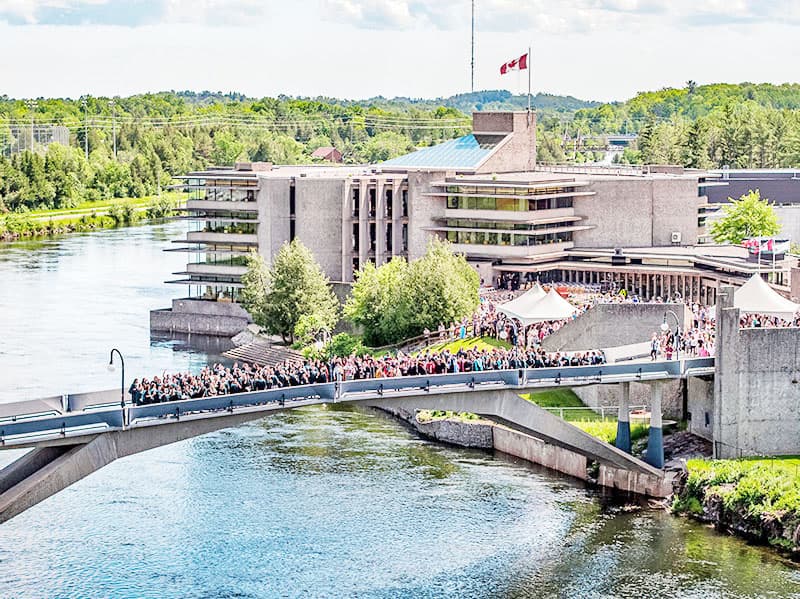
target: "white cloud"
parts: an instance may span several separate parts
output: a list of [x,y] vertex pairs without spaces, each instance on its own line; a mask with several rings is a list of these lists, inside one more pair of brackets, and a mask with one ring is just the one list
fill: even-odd
[[38,23],[38,14],[44,10],[77,11],[86,6],[95,6],[107,4],[109,0],[0,0],[0,19],[5,18],[9,20],[30,24]]
[[[800,1],[796,0],[560,0],[556,2],[545,0],[476,0],[477,28],[482,31],[527,31],[566,33],[610,29],[647,23],[663,25],[667,23],[710,26],[737,23],[743,24],[768,21],[796,23],[800,22]],[[361,28],[406,30],[414,28],[459,29],[469,22],[470,3],[466,0],[320,0],[327,19]]]

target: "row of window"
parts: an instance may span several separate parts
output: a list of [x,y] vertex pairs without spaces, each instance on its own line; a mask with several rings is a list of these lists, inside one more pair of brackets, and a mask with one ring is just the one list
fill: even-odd
[[516,211],[522,212],[546,210],[573,207],[573,197],[543,199],[535,200],[510,198],[476,197],[447,196],[447,208],[452,209],[485,210]]
[[482,229],[489,229],[519,231],[541,231],[558,228],[571,226],[572,222],[558,222],[538,224],[503,222],[493,222],[479,221],[464,219],[449,219],[445,222],[447,227],[452,227]]
[[197,189],[190,191],[189,200],[202,200],[223,202],[227,201],[244,202],[256,202],[258,189],[210,189]]
[[234,223],[223,221],[206,221],[203,223],[195,223],[194,227],[194,231],[213,233],[244,234],[256,234],[258,225],[255,223]]
[[[393,189],[384,189],[384,203],[383,218],[393,218]],[[375,218],[377,213],[377,191],[374,187],[368,190],[368,218]],[[351,197],[352,217],[359,217],[360,213],[360,205],[361,201],[359,188],[353,188]],[[401,217],[408,217],[408,190],[404,189],[401,192]]]
[[[369,223],[368,228],[369,241],[368,252],[376,252],[377,230],[375,223]],[[352,223],[352,250],[357,253],[360,251],[360,227],[359,223]],[[385,248],[388,253],[393,253],[393,230],[392,223],[387,223],[384,234],[385,238]],[[402,251],[405,252],[408,250],[408,224],[402,223],[401,235]]]
[[215,210],[211,211],[201,210],[192,212],[192,218],[198,220],[229,219],[246,220],[255,221],[259,218],[257,212],[241,211]]
[[460,244],[502,246],[533,246],[572,241],[572,232],[561,232],[538,236],[523,235],[508,233],[495,233],[479,232],[457,231],[448,231],[446,235],[449,242]]
[[569,193],[574,192],[574,188],[570,187],[547,187],[537,188],[515,187],[495,187],[473,186],[447,186],[447,193],[457,194],[496,195],[504,195],[525,196],[548,195],[560,193]]

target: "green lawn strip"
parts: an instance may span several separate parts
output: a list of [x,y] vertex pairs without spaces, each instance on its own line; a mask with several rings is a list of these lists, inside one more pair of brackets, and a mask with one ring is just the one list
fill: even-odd
[[[28,212],[18,213],[19,216],[36,218],[53,216],[51,217],[68,216],[77,213],[79,216],[84,213],[89,214],[94,211],[107,209],[116,204],[132,204],[136,206],[145,208],[159,196],[154,195],[141,198],[118,198],[96,201],[85,201],[74,207],[44,210],[37,210]],[[178,192],[166,192],[161,196],[177,202],[185,198],[185,194]]]
[[[562,411],[564,420],[586,432],[612,445],[616,440],[617,426],[617,420],[607,416],[605,420],[593,410],[587,407],[571,389],[553,389],[521,395],[522,397],[544,408],[576,408]],[[635,441],[648,435],[648,428],[645,424],[631,423],[631,439]],[[561,412],[556,409],[547,410],[560,418]]]
[[510,349],[511,345],[505,341],[490,337],[471,337],[468,338],[434,344],[421,351],[428,351],[439,352],[448,351],[451,353],[456,353],[462,349],[466,351],[473,350],[483,351],[484,350],[490,351],[494,349]]

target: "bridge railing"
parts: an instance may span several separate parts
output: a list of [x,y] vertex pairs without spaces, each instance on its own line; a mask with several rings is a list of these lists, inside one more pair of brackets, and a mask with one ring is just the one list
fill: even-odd
[[[149,419],[162,419],[206,412],[219,412],[274,403],[283,405],[287,402],[312,399],[327,401],[347,400],[349,396],[361,393],[368,393],[380,396],[387,392],[400,392],[411,389],[431,390],[466,389],[492,385],[508,388],[535,388],[538,383],[569,386],[579,384],[608,383],[619,377],[630,381],[632,375],[642,381],[681,376],[693,372],[704,374],[714,367],[714,358],[694,358],[686,360],[553,368],[478,371],[450,374],[356,380],[282,388],[228,395],[128,407],[128,422],[126,423],[121,409],[87,402],[83,410],[54,415],[50,412],[45,413],[17,414],[16,419],[6,416],[0,423],[0,446],[13,438],[32,437],[56,434],[64,435],[89,428],[100,429],[117,429],[136,422]],[[109,392],[84,394],[87,398],[104,399]],[[20,402],[23,413],[26,407],[44,404],[32,402]],[[6,404],[6,412],[10,411],[12,404]]]
[[237,408],[258,406],[273,403],[282,403],[313,398],[333,401],[335,389],[332,383],[325,384],[315,384],[227,395],[175,401],[130,407],[130,421],[186,415],[193,413],[226,411],[232,411]]
[[519,384],[519,370],[488,370],[484,371],[467,372],[435,375],[424,375],[343,381],[341,385],[341,396],[355,393],[374,392],[381,394],[387,391],[400,391],[410,389],[428,389],[432,387],[444,387],[456,385],[466,385],[471,386],[485,384],[502,384],[510,386],[515,386]]
[[77,413],[12,422],[5,422],[0,425],[0,445],[5,444],[9,437],[29,437],[35,435],[49,435],[55,433],[65,434],[76,429],[92,429],[123,428],[123,418],[122,411],[118,409],[101,411]]

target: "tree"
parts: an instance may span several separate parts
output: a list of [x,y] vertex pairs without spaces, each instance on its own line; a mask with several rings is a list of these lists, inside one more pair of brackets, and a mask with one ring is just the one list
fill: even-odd
[[402,297],[401,293],[403,289],[409,266],[403,257],[394,257],[391,261],[378,268],[371,262],[367,262],[355,275],[355,280],[344,308],[345,317],[363,329],[365,341],[368,345],[379,346],[403,338],[406,328],[406,323],[396,318]]
[[248,271],[243,277],[243,303],[250,313],[254,321],[271,333],[280,335],[284,340],[293,342],[298,334],[306,337],[313,336],[323,331],[330,332],[337,322],[339,313],[339,302],[329,285],[329,281],[313,257],[312,252],[296,239],[290,243],[284,244],[275,257],[272,267],[268,272],[262,258],[253,256],[248,260]]
[[441,324],[449,324],[472,314],[478,305],[479,276],[462,255],[454,254],[449,243],[434,238],[430,243],[425,255],[409,264],[403,258],[396,258],[377,268],[369,262],[356,275],[356,280],[345,306],[345,317],[363,329],[366,343],[377,346],[394,343],[421,334],[425,329],[434,330]]
[[266,316],[265,308],[267,295],[270,289],[270,272],[262,256],[255,251],[251,251],[247,258],[247,270],[240,279],[243,286],[240,297],[241,303],[250,314],[254,322],[261,325],[265,322]]
[[760,198],[760,191],[751,191],[737,200],[731,199],[731,203],[722,208],[723,216],[711,224],[710,232],[714,240],[718,243],[740,244],[745,238],[777,235],[781,229],[774,209],[768,201]]

